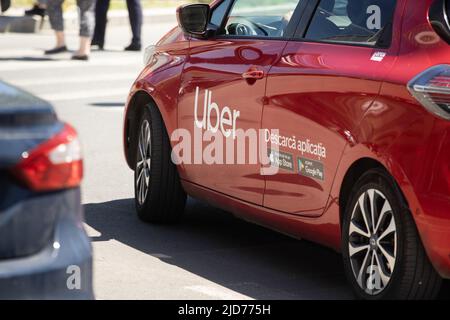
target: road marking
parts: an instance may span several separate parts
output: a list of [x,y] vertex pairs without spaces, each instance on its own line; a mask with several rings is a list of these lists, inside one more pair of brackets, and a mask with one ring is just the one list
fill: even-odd
[[86,74],[82,74],[74,76],[68,75],[62,79],[58,77],[49,77],[36,79],[34,78],[20,78],[9,81],[12,84],[19,86],[38,86],[45,85],[66,83],[69,84],[89,83],[103,81],[130,80],[130,88],[132,83],[136,78],[138,74],[134,72],[132,73],[109,73],[93,75],[86,76]]
[[0,64],[0,71],[14,71],[25,70],[48,69],[65,68],[63,69],[76,68],[86,68],[98,66],[108,66],[141,65],[141,56],[129,56],[123,57],[117,56],[115,57],[102,58],[100,57],[95,57],[88,62],[82,61],[61,60],[47,61],[49,60],[37,61],[6,61]]
[[229,289],[217,286],[193,285],[195,286],[188,286],[183,288],[189,290],[199,293],[203,294],[215,299],[228,300],[252,300],[251,298],[245,295],[236,292]]
[[38,95],[41,98],[52,102],[56,101],[77,100],[81,100],[89,98],[106,97],[122,97],[124,102],[126,99],[130,88],[118,87],[116,88],[101,89],[87,90],[76,91],[53,93]]

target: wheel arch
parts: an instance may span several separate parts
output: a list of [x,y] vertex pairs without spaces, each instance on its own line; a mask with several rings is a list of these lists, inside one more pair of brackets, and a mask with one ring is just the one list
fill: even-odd
[[343,180],[341,186],[339,194],[339,219],[342,225],[343,220],[346,206],[347,206],[350,194],[354,185],[361,176],[366,172],[371,169],[378,168],[384,168],[384,166],[378,161],[371,158],[361,158],[356,161],[350,166],[346,172]]
[[139,127],[139,121],[143,111],[148,105],[152,105],[159,110],[160,113],[169,136],[173,129],[167,124],[172,123],[176,124],[176,119],[171,119],[169,114],[165,108],[160,106],[164,105],[157,98],[146,90],[138,90],[131,95],[128,103],[124,120],[124,150],[125,156],[128,166],[133,170],[136,156],[137,137],[135,128]]
[[368,171],[372,169],[380,169],[386,172],[392,179],[395,184],[400,195],[403,199],[409,208],[409,203],[396,178],[386,166],[381,162],[375,159],[369,157],[365,157],[357,160],[350,165],[346,172],[341,185],[339,193],[339,220],[342,226],[342,224],[345,212],[352,189],[355,184],[362,175]]

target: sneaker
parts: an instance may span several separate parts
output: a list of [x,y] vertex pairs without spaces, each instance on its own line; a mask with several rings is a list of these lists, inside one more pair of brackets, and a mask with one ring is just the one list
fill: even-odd
[[36,4],[35,4],[32,9],[27,10],[25,11],[25,15],[30,16],[37,15],[43,17],[46,15],[46,9],[41,8]]

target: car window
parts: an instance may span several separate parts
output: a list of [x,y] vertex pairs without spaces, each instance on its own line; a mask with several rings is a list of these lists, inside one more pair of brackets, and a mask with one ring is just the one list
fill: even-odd
[[225,0],[219,4],[213,11],[211,17],[211,23],[215,25],[220,27],[225,16],[227,12],[227,10],[232,0]]
[[392,24],[397,1],[395,0],[321,0],[318,7],[315,12],[307,31],[305,38],[311,40],[327,42],[334,42],[352,44],[359,44],[371,46],[375,46],[383,40],[383,44],[389,44],[392,36]]
[[231,10],[224,29],[219,33],[223,35],[250,37],[268,37],[275,38],[283,36],[297,6],[301,0],[236,0]]

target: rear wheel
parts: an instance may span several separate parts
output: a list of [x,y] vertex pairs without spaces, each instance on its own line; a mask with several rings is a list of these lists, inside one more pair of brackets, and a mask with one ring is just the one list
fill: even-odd
[[161,116],[158,110],[151,104],[147,105],[142,114],[137,135],[137,150],[134,179],[135,191],[135,202],[138,215],[142,221],[158,223],[167,223],[176,222],[181,216],[184,210],[186,199],[186,195],[181,185],[177,169],[171,160],[171,147],[167,132]]
[[373,169],[364,174],[357,182],[352,192],[352,196],[345,211],[342,234],[343,256],[346,274],[356,294],[360,298],[373,300],[384,299],[433,299],[438,293],[442,280],[436,272],[430,262],[423,247],[413,219],[406,203],[395,182],[383,169]]

